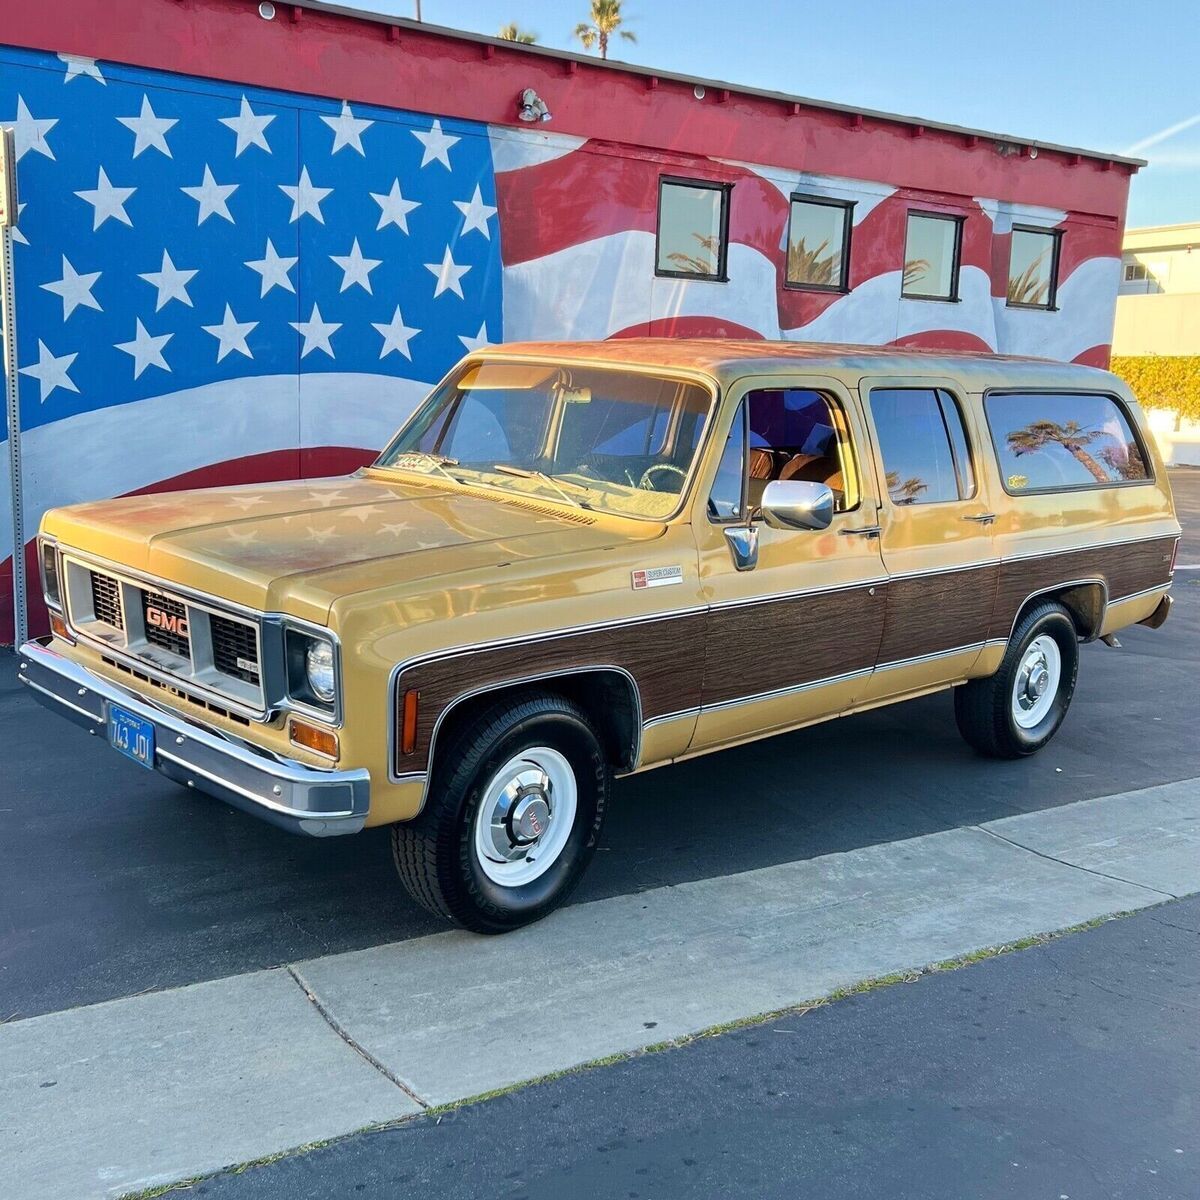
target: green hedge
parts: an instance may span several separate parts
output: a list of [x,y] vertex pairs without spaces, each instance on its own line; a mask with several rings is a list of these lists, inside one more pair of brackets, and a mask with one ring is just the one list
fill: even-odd
[[1128,383],[1144,408],[1164,408],[1172,410],[1187,418],[1200,419],[1200,355],[1184,356],[1113,356],[1111,370]]

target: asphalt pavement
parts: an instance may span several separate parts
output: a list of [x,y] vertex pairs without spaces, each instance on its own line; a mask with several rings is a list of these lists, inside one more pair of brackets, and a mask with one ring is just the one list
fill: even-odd
[[[315,841],[288,835],[126,762],[101,743],[48,714],[19,690],[10,654],[0,658],[0,724],[7,754],[0,797],[0,1021],[427,935],[445,927],[410,902],[394,877],[385,830]],[[998,763],[975,758],[956,733],[949,694],[923,698],[629,778],[618,784],[602,847],[574,901],[580,903],[842,852],[1200,775],[1194,720],[1200,698],[1200,571],[1179,572],[1173,617],[1158,631],[1135,628],[1122,635],[1123,649],[1084,646],[1077,694],[1065,725],[1047,751],[1022,762]],[[1179,563],[1200,565],[1200,470],[1181,469],[1171,475],[1185,536]]]
[[[199,1182],[183,1194],[207,1200],[389,1200],[417,1194],[449,1200],[557,1200],[570,1195],[596,1200],[664,1200],[735,1196],[815,1200],[1190,1200],[1200,1194],[1200,1119],[1195,1084],[1200,1075],[1200,897],[1165,905],[1028,949],[841,999],[809,1011],[572,1075],[448,1112],[418,1117],[394,1128],[355,1136],[272,1164]],[[520,1036],[537,1037],[515,1014]]]

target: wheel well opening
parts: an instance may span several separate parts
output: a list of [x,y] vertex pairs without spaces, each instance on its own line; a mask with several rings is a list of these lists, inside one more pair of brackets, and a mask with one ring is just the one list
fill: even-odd
[[635,765],[640,739],[640,707],[635,687],[631,679],[622,672],[610,669],[598,669],[498,685],[451,705],[436,733],[431,766],[435,769],[439,749],[448,745],[456,731],[493,705],[498,699],[549,693],[563,696],[579,706],[588,716],[601,740],[610,763],[618,770],[629,770]]
[[1101,633],[1107,596],[1105,586],[1096,581],[1069,585],[1040,593],[1026,602],[1018,616],[1018,620],[1034,605],[1050,600],[1060,602],[1071,616],[1079,636],[1084,642],[1094,640]]

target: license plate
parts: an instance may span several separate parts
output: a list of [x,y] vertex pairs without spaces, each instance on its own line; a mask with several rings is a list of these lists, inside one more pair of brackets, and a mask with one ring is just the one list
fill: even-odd
[[108,711],[108,738],[111,746],[126,756],[149,768],[154,768],[155,744],[155,728],[151,722],[110,703]]

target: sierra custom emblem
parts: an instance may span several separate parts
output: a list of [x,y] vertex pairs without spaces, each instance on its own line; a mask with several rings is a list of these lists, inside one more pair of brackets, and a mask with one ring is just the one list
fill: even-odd
[[145,613],[147,623],[168,633],[184,637],[188,637],[188,623],[186,617],[173,614],[152,606],[148,605]]
[[634,590],[679,584],[683,583],[683,572],[681,566],[669,566],[637,570],[633,571],[631,579]]

